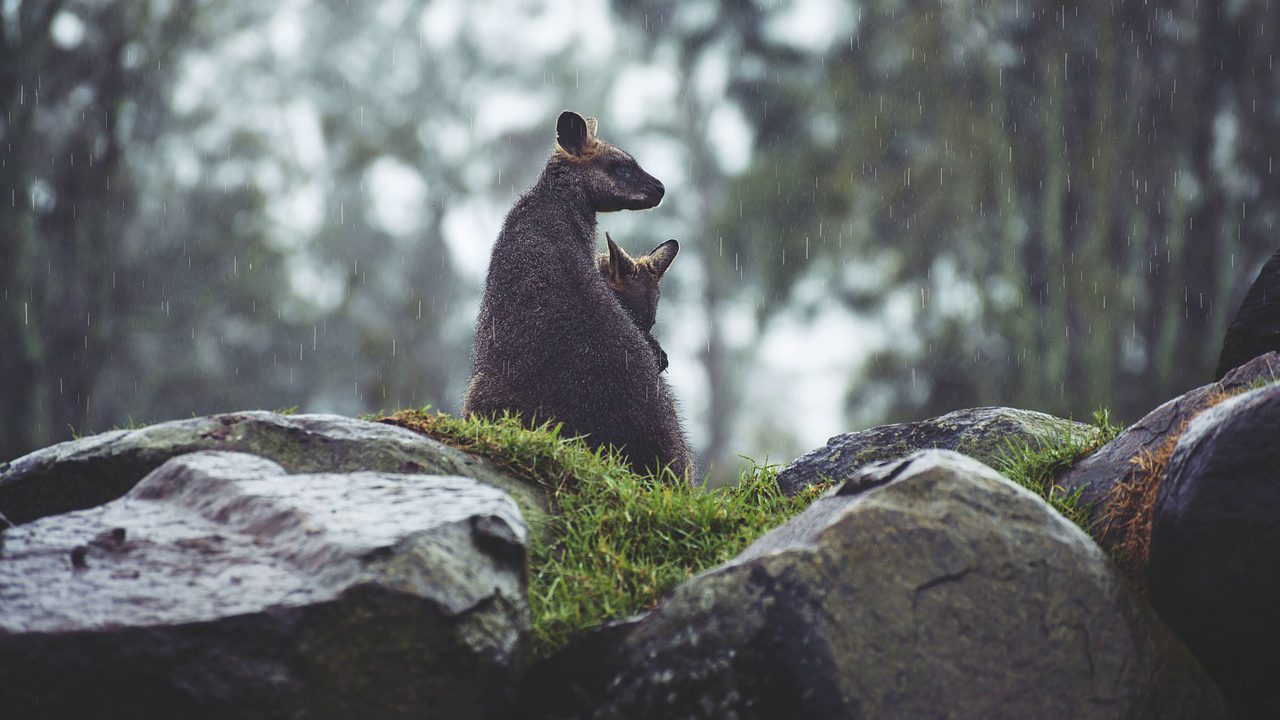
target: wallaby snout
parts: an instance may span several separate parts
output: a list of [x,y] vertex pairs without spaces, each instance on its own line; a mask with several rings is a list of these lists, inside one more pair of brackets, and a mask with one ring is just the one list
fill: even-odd
[[662,182],[653,177],[653,185],[650,191],[650,196],[652,199],[652,204],[648,207],[655,207],[659,205],[665,194],[665,187]]

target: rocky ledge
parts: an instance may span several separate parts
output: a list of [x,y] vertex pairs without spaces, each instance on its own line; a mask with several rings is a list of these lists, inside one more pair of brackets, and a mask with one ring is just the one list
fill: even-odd
[[206,451],[170,460],[144,478],[126,496],[98,508],[52,516],[6,531],[0,568],[0,675],[6,717],[408,717],[479,718],[503,716],[520,672],[528,614],[525,596],[525,527],[515,503],[500,491],[467,478],[363,472],[289,475],[275,462],[244,454]]
[[[1095,501],[1095,518],[1108,518],[1119,488],[1149,482],[1146,529],[1150,564],[1116,566],[1105,522],[1073,526],[1041,500],[985,466],[1009,445],[1093,430],[1047,415],[1005,408],[982,408],[839,436],[782,472],[781,483],[792,491],[823,477],[838,483],[828,494],[724,564],[681,583],[643,615],[589,631],[554,655],[529,664],[526,545],[548,531],[549,501],[537,483],[402,428],[331,416],[239,413],[186,420],[66,442],[0,466],[0,511],[17,523],[0,534],[0,701],[6,716],[255,717],[457,717],[642,718],[919,716],[990,717],[1192,718],[1277,716],[1280,631],[1267,617],[1275,591],[1276,421],[1280,390],[1266,382],[1280,358],[1273,353],[1161,407],[1060,479]],[[1134,459],[1167,448],[1168,471],[1136,473]]]

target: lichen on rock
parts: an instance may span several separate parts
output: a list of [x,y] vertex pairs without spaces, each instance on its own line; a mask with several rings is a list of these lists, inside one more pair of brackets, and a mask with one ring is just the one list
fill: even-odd
[[841,482],[851,476],[860,468],[871,463],[899,458],[929,448],[952,450],[993,465],[1012,441],[1032,443],[1070,433],[1087,434],[1095,431],[1090,426],[1038,412],[1004,407],[982,407],[959,410],[934,418],[915,422],[885,425],[831,437],[825,446],[814,450],[795,461],[779,473],[779,484],[786,493],[793,494],[801,488],[818,483],[824,478]]

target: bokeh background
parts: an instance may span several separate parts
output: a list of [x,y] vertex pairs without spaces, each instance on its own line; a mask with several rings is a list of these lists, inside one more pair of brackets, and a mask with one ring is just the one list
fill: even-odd
[[630,152],[669,189],[658,209],[601,216],[601,226],[635,254],[675,236],[683,247],[665,282],[656,332],[671,358],[670,376],[703,468],[722,481],[742,465],[739,456],[784,463],[838,432],[983,404],[1005,404],[1082,418],[1101,405],[1129,421],[1177,392],[1210,380],[1225,326],[1261,262],[1278,247],[1276,156],[1280,150],[1279,4],[1262,0],[1103,2],[932,0],[654,1],[283,0],[279,3],[139,0],[0,0],[0,461],[65,438],[127,424],[250,408],[357,413],[427,404],[455,412],[470,369],[470,335],[490,249],[506,210],[535,177],[552,147],[555,115],[566,107],[600,118],[600,135]]

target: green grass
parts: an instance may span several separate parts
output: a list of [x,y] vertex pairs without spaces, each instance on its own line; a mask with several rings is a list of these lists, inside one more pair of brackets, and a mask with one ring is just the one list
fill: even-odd
[[637,475],[613,452],[591,449],[580,439],[563,437],[555,425],[526,430],[511,416],[493,420],[463,419],[424,410],[399,412],[387,419],[467,451],[489,457],[514,475],[532,479],[545,488],[554,506],[548,530],[531,544],[529,600],[532,614],[532,654],[543,658],[584,630],[653,607],[663,594],[694,574],[731,559],[760,535],[806,508],[827,486],[814,487],[790,499],[776,485],[777,466],[756,464],[742,473],[739,484],[710,491],[688,486],[668,471],[658,476]]
[[1081,499],[1082,487],[1070,492],[1057,483],[1057,479],[1066,470],[1116,437],[1123,427],[1112,423],[1108,409],[1100,409],[1094,413],[1091,429],[1086,431],[1066,425],[1060,433],[1043,436],[1032,442],[1010,440],[999,457],[997,469],[1010,479],[1035,493],[1047,501],[1054,509],[1089,533],[1090,506]]
[[113,425],[110,429],[110,431],[122,430],[135,430],[145,428],[152,424],[145,421],[135,420],[131,414],[126,416],[126,421],[122,424],[118,423]]

